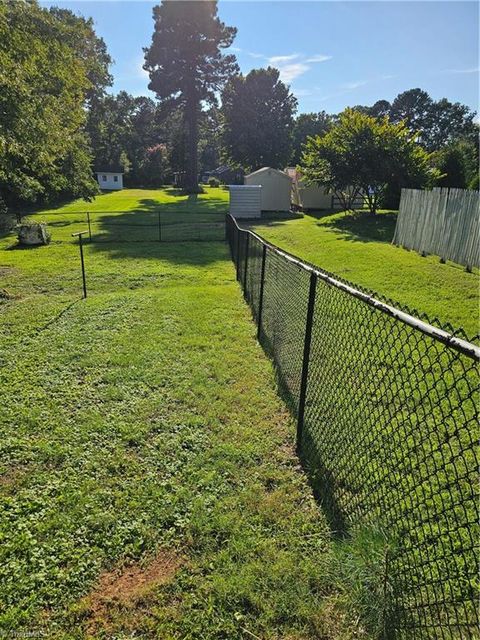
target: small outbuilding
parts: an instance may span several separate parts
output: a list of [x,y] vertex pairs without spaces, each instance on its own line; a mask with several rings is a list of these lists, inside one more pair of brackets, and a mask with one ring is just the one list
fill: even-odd
[[115,169],[109,168],[110,169],[98,170],[96,171],[97,179],[100,189],[105,190],[119,190],[123,189],[123,171]]
[[269,211],[288,212],[291,208],[291,198],[292,180],[285,172],[269,167],[264,167],[244,177],[244,182],[246,186],[259,185],[262,187],[261,192],[261,207],[262,211]]
[[293,206],[297,209],[303,210],[330,209],[334,209],[333,195],[327,191],[324,187],[313,185],[306,185],[299,171],[294,167],[285,168],[285,171],[292,179],[292,185],[291,198]]
[[262,187],[259,185],[229,185],[230,203],[230,214],[236,218],[252,219],[261,217],[261,199]]

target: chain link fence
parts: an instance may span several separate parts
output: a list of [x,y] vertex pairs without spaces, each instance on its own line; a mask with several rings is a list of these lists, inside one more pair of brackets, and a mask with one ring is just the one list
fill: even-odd
[[72,234],[87,230],[86,239],[96,243],[151,242],[160,242],[225,241],[225,216],[219,213],[209,212],[198,213],[180,210],[170,211],[166,208],[156,207],[149,211],[99,211],[91,212],[85,211],[38,214],[34,217],[46,221],[54,241],[69,240]]
[[334,532],[346,536],[362,526],[379,527],[386,535],[384,589],[384,638],[452,639],[479,638],[477,601],[478,501],[477,409],[479,400],[478,339],[470,343],[462,331],[431,326],[426,317],[419,318],[392,303],[307,264],[269,244],[253,233],[239,228],[235,220],[227,216],[227,237],[239,279],[257,324],[259,340],[275,362],[280,390],[298,421],[297,447]]

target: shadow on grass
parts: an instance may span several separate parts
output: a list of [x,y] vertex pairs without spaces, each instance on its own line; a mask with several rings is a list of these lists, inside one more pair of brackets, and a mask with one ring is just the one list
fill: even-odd
[[379,242],[392,243],[397,217],[397,211],[386,211],[373,215],[362,211],[341,215],[334,215],[330,221],[324,220],[333,214],[331,213],[321,217],[323,220],[321,226],[344,234],[344,239],[353,242]]
[[193,194],[185,198],[180,189],[166,189],[169,195],[178,195],[179,199],[173,202],[161,203],[154,199],[148,198],[141,199],[136,209],[125,212],[91,213],[92,237],[92,250],[110,254],[116,258],[156,258],[176,264],[196,265],[201,266],[229,258],[225,240],[225,216],[229,205],[223,200],[218,198],[204,199]]
[[[338,485],[333,474],[324,466],[317,446],[314,440],[309,434],[308,429],[304,429],[300,450],[297,452],[303,468],[306,473],[316,501],[322,509],[334,538],[341,540],[349,537],[349,529],[345,514],[337,498]],[[267,357],[273,362],[278,394],[286,405],[294,420],[298,418],[298,399],[291,389],[287,379],[284,374],[281,367],[276,363],[273,344],[265,334],[261,331],[260,343]]]

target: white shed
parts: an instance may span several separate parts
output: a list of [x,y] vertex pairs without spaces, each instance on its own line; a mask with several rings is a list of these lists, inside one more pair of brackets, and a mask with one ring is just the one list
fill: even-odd
[[292,181],[290,177],[282,171],[268,167],[264,167],[244,177],[245,185],[261,185],[261,205],[262,211],[289,211],[291,207],[291,187]]
[[119,190],[123,189],[123,171],[102,170],[104,171],[96,171],[97,175],[97,178],[100,189],[105,190]]
[[307,185],[301,180],[301,175],[297,169],[293,167],[289,167],[285,171],[292,179],[292,194],[291,192],[292,203],[298,208],[302,210],[329,209],[334,209],[333,195],[327,191],[324,187],[313,185]]
[[230,214],[236,218],[261,218],[261,199],[262,187],[259,185],[229,185],[230,201]]

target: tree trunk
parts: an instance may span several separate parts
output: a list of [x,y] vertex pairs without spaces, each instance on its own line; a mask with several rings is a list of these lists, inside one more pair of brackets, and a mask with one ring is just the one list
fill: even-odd
[[185,188],[188,193],[199,193],[198,180],[198,113],[199,105],[194,95],[188,96],[186,107],[186,117],[188,129],[187,156],[186,179]]

